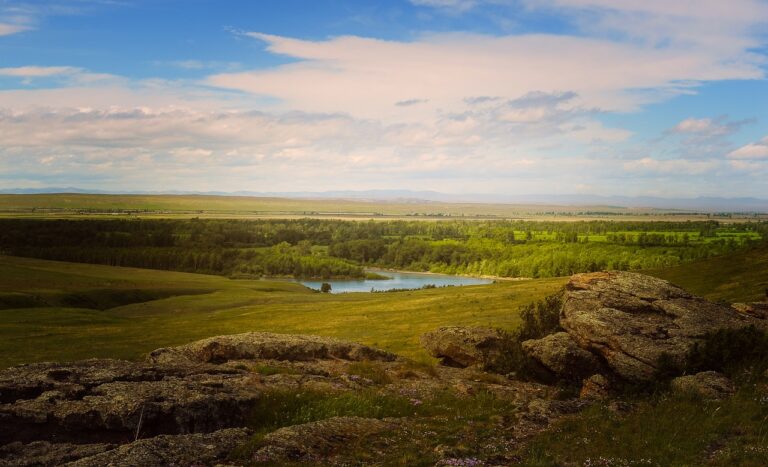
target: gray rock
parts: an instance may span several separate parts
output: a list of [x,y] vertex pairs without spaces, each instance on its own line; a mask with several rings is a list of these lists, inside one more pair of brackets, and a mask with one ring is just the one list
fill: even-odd
[[768,322],[737,312],[732,307],[716,304],[692,295],[666,281],[641,274],[624,272],[603,272],[573,275],[566,287],[560,323],[580,347],[599,355],[616,375],[631,381],[649,381],[655,377],[659,358],[666,354],[674,363],[682,364],[690,348],[708,332],[728,328],[742,328],[753,324],[765,328]]
[[143,439],[94,455],[82,458],[67,465],[69,467],[95,467],[110,466],[133,467],[166,466],[192,466],[215,465],[227,460],[231,452],[248,441],[251,434],[249,430],[238,428],[232,428],[205,434],[163,435],[148,439]]
[[599,400],[609,398],[612,394],[612,386],[610,381],[603,374],[596,374],[584,379],[579,395],[580,399],[586,399]]
[[242,334],[212,337],[177,347],[157,349],[148,356],[151,363],[176,364],[210,363],[218,364],[233,360],[274,360],[307,361],[322,359],[338,359],[352,361],[368,360],[393,361],[397,358],[394,354],[360,344],[347,342],[327,337],[250,332]]
[[211,431],[243,424],[261,396],[248,374],[232,375],[197,374],[181,378],[172,376],[156,381],[114,381],[74,391],[56,389],[47,391],[32,399],[22,399],[10,404],[0,405],[0,438],[9,441],[55,440],[79,442],[125,442],[133,439],[137,430],[142,437],[163,434],[179,434]]
[[27,444],[16,442],[0,447],[0,467],[57,466],[88,457],[117,448],[116,445],[106,444],[84,444],[52,443],[45,441],[38,441]]
[[570,335],[564,332],[559,332],[539,339],[524,341],[522,345],[524,352],[530,357],[534,359],[561,379],[580,381],[586,377],[595,373],[600,370],[600,362],[593,354],[579,347]]
[[21,365],[0,371],[0,403],[11,403],[21,399],[33,399],[48,391],[60,391],[66,393],[80,393],[96,386],[113,382],[128,382],[159,381],[168,377],[184,377],[197,374],[238,374],[243,372],[236,369],[210,365],[143,365],[127,361],[108,359],[89,359],[74,362],[62,363],[38,363]]
[[671,387],[675,392],[684,393],[695,394],[702,398],[716,400],[727,398],[735,393],[735,387],[732,381],[723,374],[713,371],[707,371],[698,373],[694,375],[688,375],[675,378],[671,381]]
[[748,315],[752,317],[757,318],[763,320],[768,320],[768,301],[762,301],[764,302],[741,303],[736,303],[731,305],[733,309],[740,313]]
[[477,366],[491,368],[503,358],[503,339],[499,331],[490,328],[472,327],[442,327],[434,331],[426,333],[420,339],[422,347],[428,351],[431,356],[442,359],[443,364],[450,366],[463,367]]
[[313,462],[332,455],[347,444],[397,427],[397,422],[369,418],[353,417],[336,417],[323,420],[279,429],[265,436],[262,442],[262,447],[254,454],[253,459],[264,462],[278,463],[288,461]]

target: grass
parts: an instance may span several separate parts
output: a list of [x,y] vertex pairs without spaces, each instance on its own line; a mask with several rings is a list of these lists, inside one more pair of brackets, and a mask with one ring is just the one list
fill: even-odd
[[646,271],[647,273],[670,281],[693,293],[714,301],[739,302],[759,301],[765,299],[768,293],[768,246],[760,247],[673,267],[664,270]]
[[[501,414],[512,414],[515,410],[515,404],[483,391],[468,397],[460,397],[449,391],[436,392],[428,398],[417,399],[406,394],[387,393],[376,389],[367,388],[356,392],[337,393],[307,390],[303,391],[275,390],[266,392],[259,402],[252,417],[251,427],[256,432],[251,441],[236,452],[235,457],[247,460],[263,445],[263,436],[279,428],[342,416],[353,416],[379,419],[408,417],[407,426],[377,436],[373,439],[356,440],[341,447],[343,456],[354,460],[354,465],[366,465],[371,462],[380,465],[434,465],[439,458],[435,448],[449,446],[457,452],[472,452],[478,445],[472,446],[474,440],[481,438],[487,439],[495,434],[494,425]],[[269,465],[268,458],[261,460]]]
[[0,367],[29,362],[104,357],[135,359],[159,347],[177,345],[214,335],[257,331],[314,334],[353,340],[410,356],[422,356],[418,340],[421,334],[444,325],[484,325],[512,329],[520,323],[516,310],[522,305],[550,294],[565,283],[563,278],[532,281],[501,281],[495,284],[380,294],[321,294],[312,292],[298,284],[284,281],[234,280],[216,276],[60,262],[0,256],[0,296],[15,294],[16,300],[34,300],[42,296],[47,305],[51,297],[115,295],[116,291],[138,290],[152,300],[126,304],[106,309],[82,307],[93,303],[92,299],[82,300],[78,306],[46,306],[0,309]]
[[763,466],[768,460],[768,387],[763,383],[743,388],[737,395],[724,401],[705,402],[689,395],[662,395],[650,400],[635,400],[636,410],[625,416],[618,415],[603,405],[593,406],[584,412],[561,423],[554,429],[539,437],[527,448],[524,457],[528,465],[589,465],[612,466],[646,465],[679,466],[705,464],[727,466]]
[[[482,325],[512,329],[520,324],[518,309],[555,291],[564,284],[565,278],[525,281],[501,281],[492,285],[447,288],[380,294],[317,294],[295,283],[283,281],[233,280],[218,276],[59,262],[0,256],[0,367],[45,360],[68,360],[93,357],[137,358],[158,347],[176,345],[213,335],[254,331],[316,334],[357,341],[414,357],[424,357],[418,342],[420,334],[444,325]],[[651,273],[713,300],[752,301],[761,299],[768,284],[768,248],[763,247]]]

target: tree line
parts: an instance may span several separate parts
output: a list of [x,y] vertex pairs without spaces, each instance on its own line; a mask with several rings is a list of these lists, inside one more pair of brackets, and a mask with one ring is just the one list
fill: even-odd
[[364,222],[312,219],[288,220],[128,219],[42,220],[22,219],[0,219],[0,253],[57,260],[240,276],[363,277],[365,265],[422,271],[518,277],[549,277],[606,269],[631,270],[666,267],[733,251],[756,243],[751,238],[768,238],[768,222],[723,225],[715,221],[691,222],[591,221],[567,222],[529,221],[376,221]]

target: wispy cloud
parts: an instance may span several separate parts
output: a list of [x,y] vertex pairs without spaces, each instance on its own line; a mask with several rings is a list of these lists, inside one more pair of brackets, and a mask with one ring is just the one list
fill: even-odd
[[187,70],[207,70],[234,71],[243,67],[239,62],[229,62],[204,60],[188,59],[186,60],[156,61],[152,63],[158,66],[167,66],[179,68]]
[[30,27],[22,24],[15,24],[3,22],[0,22],[0,36],[6,36],[19,33],[31,29]]
[[411,3],[417,6],[421,6],[437,8],[457,12],[462,12],[470,10],[480,4],[485,3],[490,3],[490,0],[411,0]]
[[[348,36],[318,41],[312,41],[253,32],[246,35],[266,42],[268,52],[294,58],[296,62],[268,69],[214,75],[207,80],[210,85],[278,98],[287,107],[322,112],[347,112],[360,117],[422,119],[436,109],[460,111],[471,96],[488,95],[511,99],[536,91],[572,92],[579,96],[574,104],[610,111],[636,110],[646,104],[690,92],[700,83],[719,80],[758,79],[764,77],[764,57],[753,53],[738,30],[733,38],[716,47],[674,42],[662,47],[652,44],[615,40],[611,38],[539,34],[496,36],[472,34],[434,34],[407,42]],[[393,109],[392,102],[411,101],[413,95],[430,101],[425,105]]]
[[46,67],[40,66],[23,66],[21,67],[10,67],[0,68],[0,76],[6,76],[28,78],[50,77],[52,76],[71,75],[83,71],[79,68],[67,66],[50,66]]
[[429,102],[429,100],[427,99],[407,99],[409,100],[404,100],[396,102],[395,105],[401,107],[407,107],[421,104],[425,104]]
[[760,142],[748,144],[737,149],[728,154],[729,159],[746,160],[761,160],[768,159],[768,137],[764,137]]

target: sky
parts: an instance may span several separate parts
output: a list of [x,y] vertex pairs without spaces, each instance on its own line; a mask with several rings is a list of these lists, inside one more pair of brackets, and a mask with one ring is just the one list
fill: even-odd
[[429,190],[447,193],[568,194],[681,197],[768,197],[768,0],[154,0],[0,0],[0,189],[62,187],[117,191],[286,192],[342,190]]

